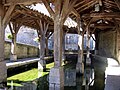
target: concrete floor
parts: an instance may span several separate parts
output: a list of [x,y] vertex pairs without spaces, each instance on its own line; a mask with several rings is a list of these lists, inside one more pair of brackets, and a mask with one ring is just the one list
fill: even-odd
[[119,66],[118,61],[117,63],[114,59],[108,58],[108,67],[107,67],[105,72],[106,74],[106,79],[105,86],[105,90],[120,90],[120,64]]

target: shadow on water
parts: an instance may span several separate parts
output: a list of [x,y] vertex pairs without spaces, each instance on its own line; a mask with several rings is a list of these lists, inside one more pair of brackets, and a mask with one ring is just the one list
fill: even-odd
[[[89,87],[89,89],[86,89],[86,86],[84,84],[85,75],[81,76],[83,75],[79,75],[77,74],[76,76],[76,71],[75,71],[77,59],[77,55],[69,56],[69,55],[67,56],[66,54],[66,60],[67,58],[66,64],[64,66],[64,71],[65,77],[63,77],[65,81],[65,85],[64,90],[104,90],[105,74],[106,63],[100,61],[95,59],[96,58],[91,57],[92,59],[92,67],[89,67],[85,68],[86,75],[87,73],[88,75],[89,73],[88,78],[90,74],[90,76],[91,78],[93,74],[94,75],[94,79],[93,77],[91,81],[88,85]],[[26,82],[20,81],[18,80],[8,80],[9,84],[12,81],[15,83],[21,83],[21,86],[16,87],[15,86],[13,90],[49,90],[49,88],[48,77],[49,77],[47,73],[46,75],[42,76],[39,78],[32,81]],[[47,68],[46,72],[49,72],[50,70],[50,68]],[[86,79],[86,83],[90,82],[89,81],[89,80],[87,81]]]

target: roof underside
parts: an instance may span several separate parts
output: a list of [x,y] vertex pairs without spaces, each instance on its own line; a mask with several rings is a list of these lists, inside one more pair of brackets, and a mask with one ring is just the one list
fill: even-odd
[[[83,30],[90,21],[90,29],[93,34],[94,32],[94,30],[109,30],[114,28],[119,25],[120,19],[120,1],[118,0],[77,0],[76,5],[75,3],[74,8],[75,12],[76,12],[80,15],[82,23],[82,29],[83,27]],[[39,12],[31,10],[32,11],[28,10],[24,9],[24,10],[17,7],[16,6],[15,12],[14,10],[12,21],[16,20],[16,22],[18,22],[25,21],[21,23],[23,23],[23,25],[24,25],[35,28],[35,29],[39,29],[38,28],[35,22],[35,21],[37,18],[41,18],[45,20],[49,23],[50,23],[52,27],[53,26],[53,22],[52,21],[49,17],[44,15],[40,13],[41,14],[38,14]],[[19,3],[18,4],[23,5],[27,5],[41,3],[43,2],[40,0],[14,0]],[[13,0],[3,0],[3,3],[6,7],[10,5]],[[72,13],[68,16],[70,17],[74,20],[76,21],[77,19],[76,15]],[[54,3],[54,0],[46,0],[53,3]],[[72,32],[74,33],[73,30]]]

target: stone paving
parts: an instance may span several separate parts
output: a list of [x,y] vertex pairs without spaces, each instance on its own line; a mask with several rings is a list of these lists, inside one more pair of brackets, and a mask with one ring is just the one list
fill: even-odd
[[[11,68],[20,66],[32,63],[37,62],[40,60],[38,57],[34,57],[36,58],[32,58],[18,59],[18,60],[14,62],[9,60],[6,60],[6,64],[7,68]],[[52,56],[50,57],[46,57],[43,59],[47,60],[48,58],[52,58]]]
[[108,67],[106,69],[106,73],[105,71],[106,75],[106,79],[105,86],[105,90],[120,90],[120,66],[115,60],[108,58],[111,60],[108,60]]

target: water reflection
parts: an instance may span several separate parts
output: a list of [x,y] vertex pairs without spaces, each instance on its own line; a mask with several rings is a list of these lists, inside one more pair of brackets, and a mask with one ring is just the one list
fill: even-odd
[[[85,68],[85,72],[83,76],[77,75],[76,76],[75,66],[76,68],[76,64],[74,61],[74,63],[70,61],[70,62],[67,63],[64,67],[65,70],[64,71],[65,75],[64,73],[65,77],[64,76],[65,84],[64,90],[104,90],[105,84],[104,85],[105,79],[105,73],[106,63],[100,61],[94,60],[94,57],[93,60],[93,67],[87,67]],[[44,75],[43,75],[39,78],[35,80],[28,82],[21,83],[22,86],[14,87],[13,86],[14,81],[12,82],[11,83],[11,88],[7,89],[10,90],[47,90],[49,89],[48,76],[49,78],[48,73]]]

